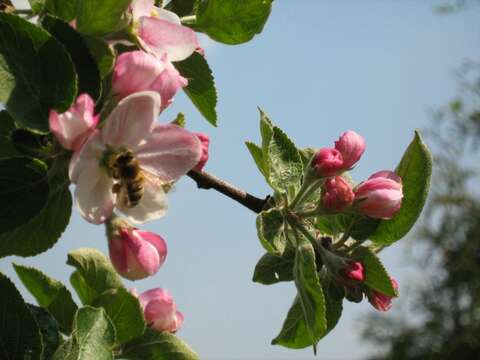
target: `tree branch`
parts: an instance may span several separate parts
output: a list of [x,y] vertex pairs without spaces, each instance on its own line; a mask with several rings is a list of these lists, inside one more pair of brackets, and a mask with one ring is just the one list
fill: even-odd
[[268,198],[262,199],[256,197],[220,179],[213,175],[203,171],[199,172],[200,171],[190,170],[187,175],[195,181],[199,189],[214,189],[219,192],[236,201],[256,213],[261,212],[265,205]]

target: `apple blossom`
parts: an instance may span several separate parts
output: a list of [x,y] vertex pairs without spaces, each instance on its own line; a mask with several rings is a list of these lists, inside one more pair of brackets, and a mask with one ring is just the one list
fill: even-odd
[[325,191],[322,198],[323,208],[330,212],[338,212],[343,210],[349,207],[352,203],[354,199],[354,194],[352,189],[350,185],[342,176],[336,176],[325,181]]
[[335,143],[335,148],[342,154],[343,162],[344,169],[348,170],[360,159],[365,150],[366,145],[364,139],[354,131],[350,130],[342,134],[339,139]]
[[[131,222],[140,223],[163,216],[167,208],[167,200],[163,186],[177,180],[197,164],[201,156],[201,145],[197,137],[188,131],[172,124],[153,124],[160,111],[161,102],[159,94],[152,92],[139,92],[124,98],[106,119],[103,127],[92,134],[80,151],[75,153],[70,162],[69,176],[72,183],[76,184],[75,195],[76,205],[80,213],[87,221],[97,224],[105,222],[112,214],[114,207],[121,211]],[[124,189],[125,182],[116,173],[114,160],[126,156],[130,157],[132,162],[130,171],[134,171],[142,191],[137,205],[128,201]]]
[[134,93],[149,90],[155,91],[160,94],[162,101],[162,110],[174,101],[172,99],[180,87],[181,88],[187,86],[188,82],[169,61],[166,60],[166,54],[160,60],[153,55],[140,51],[134,51],[121,54],[117,59],[112,78],[112,92],[120,99]]
[[156,274],[163,264],[167,255],[167,245],[164,239],[160,236],[151,232],[139,230],[131,226],[126,221],[115,219],[107,224],[108,243],[110,259],[115,269],[121,276],[130,280],[137,280]]
[[66,112],[60,114],[53,110],[50,111],[49,116],[49,123],[50,129],[64,148],[70,150],[79,150],[83,144],[95,129],[99,119],[99,115],[94,115],[95,103],[88,94],[81,94],[76,100],[75,104],[70,107]]
[[312,159],[311,166],[315,175],[318,177],[328,177],[333,176],[343,170],[343,159],[341,154],[338,150],[331,148],[322,148],[316,152]]
[[194,31],[187,27],[182,25],[180,19],[177,14],[154,6],[154,0],[134,0],[130,6],[134,23],[134,30],[145,49],[155,55],[160,60],[167,54],[167,60],[172,62],[184,60],[200,47]]
[[391,171],[381,171],[372,175],[366,181],[361,183],[355,190],[355,202],[358,202],[358,211],[363,214],[373,218],[384,219],[391,219],[400,209],[402,202],[403,195],[402,182],[400,177]]
[[176,309],[176,305],[171,295],[167,290],[160,288],[156,288],[144,292],[139,295],[138,298],[144,312],[144,316],[147,324],[157,331],[163,331],[176,332],[182,325],[184,321],[184,315]]
[[[372,306],[376,309],[380,311],[387,311],[391,308],[392,304],[392,301],[393,297],[386,295],[374,290],[370,290],[372,291],[368,294],[368,299]],[[395,292],[398,292],[399,287],[397,281],[393,278],[391,278],[391,282]]]
[[196,135],[200,141],[201,142],[202,154],[200,160],[196,166],[195,165],[194,170],[198,171],[202,171],[203,168],[207,162],[209,158],[209,149],[210,139],[208,135],[203,133],[196,133]]

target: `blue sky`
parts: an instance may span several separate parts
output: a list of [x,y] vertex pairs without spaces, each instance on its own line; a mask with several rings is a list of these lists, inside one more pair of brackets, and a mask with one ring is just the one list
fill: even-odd
[[[329,147],[344,130],[352,129],[363,135],[367,142],[367,151],[352,174],[358,182],[377,170],[394,168],[412,137],[414,129],[430,125],[430,110],[446,103],[457,92],[454,71],[465,59],[480,58],[478,8],[448,16],[439,16],[432,10],[437,1],[399,0],[302,1],[277,1],[263,33],[249,43],[235,47],[217,44],[202,38],[208,60],[214,72],[219,96],[219,128],[213,128],[205,122],[183,94],[177,97],[173,105],[161,115],[160,121],[170,121],[178,111],[186,112],[189,129],[209,133],[211,140],[210,160],[205,169],[263,198],[269,192],[243,144],[247,140],[259,141],[257,105],[300,146]],[[170,246],[167,261],[155,277],[126,285],[141,291],[158,286],[170,289],[187,320],[179,333],[205,360],[300,360],[313,358],[311,349],[294,351],[268,345],[279,330],[295,293],[293,284],[283,284],[267,287],[251,283],[253,268],[263,251],[256,237],[255,214],[213,191],[198,190],[189,178],[180,181],[170,199],[170,209],[166,217],[144,227],[163,235]],[[65,264],[67,252],[80,247],[95,247],[103,251],[107,250],[103,227],[85,223],[75,211],[70,226],[54,249],[34,258],[8,258],[0,260],[0,269],[19,284],[11,266],[12,261],[37,267],[53,277],[67,282],[71,269]],[[345,302],[344,315],[337,327],[318,347],[319,359],[358,359],[375,349],[358,338],[362,315],[375,311],[365,302],[359,305]],[[405,289],[412,275],[403,245],[395,245],[381,254],[391,274],[400,280],[400,290]],[[413,294],[404,290],[399,301],[408,308]],[[32,300],[23,287],[19,285],[26,299]],[[408,239],[415,241],[413,231]],[[395,316],[394,310],[384,316]]]

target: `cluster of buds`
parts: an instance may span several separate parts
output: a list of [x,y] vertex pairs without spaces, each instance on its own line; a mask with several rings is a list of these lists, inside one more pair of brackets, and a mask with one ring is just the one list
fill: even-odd
[[[391,308],[393,297],[384,294],[367,286],[365,282],[366,278],[365,270],[363,264],[359,261],[347,258],[334,253],[330,250],[331,239],[323,236],[316,247],[317,267],[320,270],[324,265],[330,277],[334,279],[337,286],[341,287],[346,299],[353,302],[361,302],[365,296],[373,307],[380,311],[387,311]],[[398,284],[396,280],[391,278],[393,288],[398,294]]]
[[365,181],[354,187],[342,174],[346,171],[351,170],[355,164],[359,161],[365,150],[365,141],[361,136],[352,131],[347,131],[336,141],[334,148],[323,148],[317,151],[312,158],[306,178],[310,181],[319,179],[323,180],[322,199],[319,210],[326,213],[353,212],[379,219],[391,219],[400,209],[403,197],[402,182],[400,177],[391,171],[381,171],[372,175]]

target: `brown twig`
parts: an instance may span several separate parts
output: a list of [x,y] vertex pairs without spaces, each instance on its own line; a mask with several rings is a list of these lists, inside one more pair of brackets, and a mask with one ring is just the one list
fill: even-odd
[[213,175],[203,171],[199,172],[200,171],[190,170],[187,175],[195,181],[198,188],[205,189],[214,189],[219,192],[236,201],[256,213],[261,212],[265,205],[268,198],[262,199],[256,197],[220,179]]

